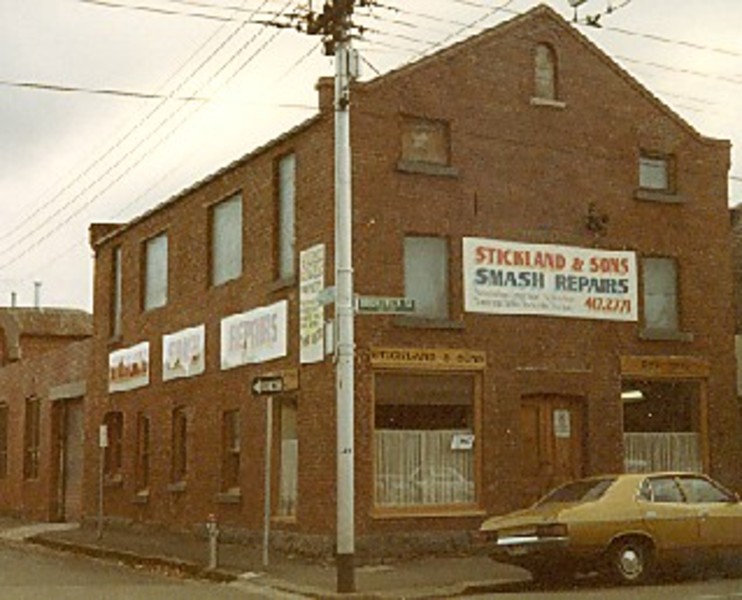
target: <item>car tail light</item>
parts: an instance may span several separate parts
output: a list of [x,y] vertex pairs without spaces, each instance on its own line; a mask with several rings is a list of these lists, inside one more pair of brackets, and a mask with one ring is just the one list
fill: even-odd
[[548,524],[537,525],[537,533],[538,537],[567,537],[568,533],[568,529],[566,524],[558,523],[552,523]]

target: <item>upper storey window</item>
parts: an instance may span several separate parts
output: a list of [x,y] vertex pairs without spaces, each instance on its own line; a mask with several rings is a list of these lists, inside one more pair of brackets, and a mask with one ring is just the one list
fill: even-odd
[[534,57],[534,95],[536,99],[554,101],[558,100],[557,77],[557,61],[554,49],[549,44],[541,43],[536,46]]
[[163,306],[167,303],[168,289],[168,238],[165,232],[146,241],[144,255],[144,275],[143,306],[144,310],[149,310]]
[[110,336],[117,339],[121,334],[122,300],[122,249],[118,245],[112,252],[111,289],[110,318]]
[[295,239],[296,217],[295,203],[296,187],[296,158],[294,154],[290,154],[281,158],[278,163],[278,279],[287,280],[295,277]]
[[211,210],[211,282],[214,287],[237,278],[242,274],[243,262],[243,250],[242,197],[238,194],[213,206]]
[[671,192],[670,161],[669,157],[657,154],[652,154],[642,153],[640,157],[639,166],[639,188],[659,192]]
[[444,121],[419,118],[408,118],[404,120],[402,139],[402,161],[417,163],[425,163],[446,166],[450,164],[449,124]]

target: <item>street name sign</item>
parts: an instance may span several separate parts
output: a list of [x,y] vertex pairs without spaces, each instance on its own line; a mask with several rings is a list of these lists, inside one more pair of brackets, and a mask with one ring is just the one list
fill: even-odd
[[252,384],[252,392],[256,395],[270,395],[280,393],[284,390],[284,382],[283,377],[279,375],[274,376],[270,376],[254,377]]
[[415,312],[415,300],[410,298],[399,297],[357,296],[356,309],[358,313],[367,314],[411,314]]

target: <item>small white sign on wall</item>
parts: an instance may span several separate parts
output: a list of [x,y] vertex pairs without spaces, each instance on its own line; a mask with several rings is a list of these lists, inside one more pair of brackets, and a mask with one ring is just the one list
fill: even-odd
[[571,438],[571,418],[570,411],[565,409],[559,409],[553,411],[553,428],[555,437],[560,438]]

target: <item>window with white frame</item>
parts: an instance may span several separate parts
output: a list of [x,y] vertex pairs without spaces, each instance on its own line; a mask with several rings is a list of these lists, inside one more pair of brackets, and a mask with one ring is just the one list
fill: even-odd
[[211,285],[217,286],[237,278],[242,274],[243,264],[243,204],[241,195],[237,194],[211,207]]
[[295,276],[296,262],[295,256],[296,182],[296,158],[294,154],[290,154],[281,158],[278,163],[278,273],[279,279],[290,279]]
[[149,310],[167,305],[168,295],[168,238],[165,232],[146,241],[145,245],[143,289],[143,310]]
[[405,296],[415,300],[415,316],[424,318],[437,319],[445,319],[449,318],[448,279],[448,239],[440,237],[414,236],[407,236],[404,240],[404,262]]
[[669,157],[658,154],[641,153],[639,160],[639,188],[645,190],[659,192],[671,192],[671,162]]
[[557,66],[556,55],[552,47],[544,43],[536,45],[534,56],[534,89],[535,97],[544,100],[557,100]]
[[678,278],[676,259],[664,257],[644,257],[642,261],[642,276],[644,308],[644,326],[646,330],[677,332],[679,327]]
[[476,502],[474,446],[475,442],[474,375],[424,375],[384,373],[375,377],[375,428],[374,432],[375,480],[375,505],[380,508],[471,504]]

